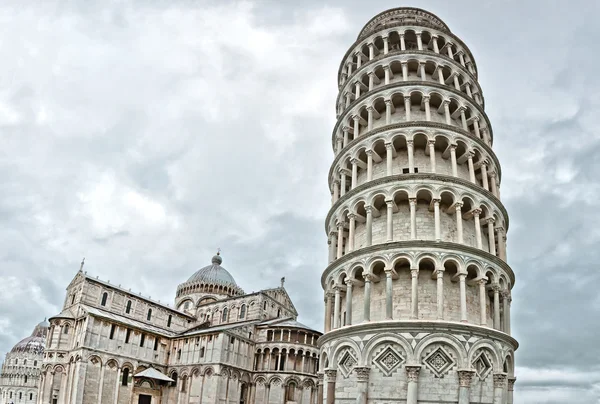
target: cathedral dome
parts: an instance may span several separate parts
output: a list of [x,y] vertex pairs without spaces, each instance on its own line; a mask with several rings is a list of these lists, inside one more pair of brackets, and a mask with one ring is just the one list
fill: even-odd
[[19,342],[12,348],[11,352],[14,353],[20,352],[39,354],[43,353],[44,349],[49,326],[47,320],[42,321],[34,329],[33,333],[28,337],[24,339]]
[[189,278],[187,282],[199,282],[207,284],[214,284],[223,286],[236,288],[238,287],[233,277],[226,269],[221,266],[222,258],[219,253],[218,255],[213,256],[211,265],[209,265],[200,269]]

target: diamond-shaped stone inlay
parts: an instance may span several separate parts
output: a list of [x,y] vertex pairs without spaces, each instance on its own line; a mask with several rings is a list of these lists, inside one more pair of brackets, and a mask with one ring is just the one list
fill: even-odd
[[345,378],[347,378],[352,370],[357,365],[357,361],[352,354],[348,351],[346,351],[343,355],[341,360],[339,363],[338,367]]
[[390,347],[387,347],[382,351],[373,359],[373,363],[382,371],[385,376],[389,376],[400,366],[404,363],[405,359],[401,354]]
[[476,373],[480,380],[484,380],[489,374],[492,369],[492,365],[490,360],[485,352],[481,351],[475,358],[472,363],[473,368],[474,368]]
[[445,350],[439,347],[425,357],[423,362],[430,371],[432,371],[437,378],[442,378],[455,364],[454,360]]

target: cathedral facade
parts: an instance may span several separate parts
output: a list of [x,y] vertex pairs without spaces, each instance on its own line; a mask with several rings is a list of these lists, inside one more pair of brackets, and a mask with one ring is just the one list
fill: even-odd
[[427,11],[413,8],[395,8],[378,14],[366,24],[343,58],[338,74],[337,122],[331,139],[334,156],[329,175],[332,204],[325,222],[329,240],[329,262],[320,279],[325,293],[325,334],[319,340],[324,403],[406,403],[513,404],[514,353],[519,344],[511,335],[511,290],[516,280],[506,258],[506,237],[510,219],[500,197],[501,167],[493,149],[494,133],[484,109],[484,100],[475,60],[466,44],[440,19]]
[[142,296],[121,287],[92,277],[80,270],[69,285],[61,313],[51,317],[39,384],[38,404],[239,404],[285,403],[315,404],[317,399],[317,374],[319,367],[317,341],[321,334],[296,321],[298,313],[283,286],[247,294],[236,284],[230,273],[221,266],[222,258],[218,253],[209,265],[199,270],[177,288],[174,308]]

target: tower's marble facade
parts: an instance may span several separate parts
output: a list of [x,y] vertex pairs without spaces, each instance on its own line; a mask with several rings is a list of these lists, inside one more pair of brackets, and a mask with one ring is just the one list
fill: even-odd
[[329,240],[329,263],[320,280],[325,291],[325,335],[319,340],[322,368],[318,402],[339,403],[513,403],[514,353],[518,345],[510,332],[510,304],[514,275],[506,260],[506,232],[510,220],[500,197],[501,167],[492,147],[494,137],[491,124],[484,110],[484,99],[474,58],[466,45],[438,17],[421,9],[399,8],[382,12],[367,23],[341,61],[338,78],[337,122],[333,131],[332,144],[335,156],[328,176],[333,203],[325,221]]
[[69,284],[61,313],[51,317],[40,383],[38,404],[312,404],[317,403],[318,339],[322,334],[296,321],[298,314],[282,283],[279,287],[247,294],[239,287],[230,273],[221,266],[222,258],[216,254],[211,264],[198,270],[176,289],[175,308],[136,293],[128,289],[95,278],[80,270]]
[[5,359],[0,372],[0,404],[8,404],[35,403],[38,398],[38,389],[44,351],[44,347],[48,330],[49,323],[45,320],[35,327],[31,335],[18,342],[6,355]]

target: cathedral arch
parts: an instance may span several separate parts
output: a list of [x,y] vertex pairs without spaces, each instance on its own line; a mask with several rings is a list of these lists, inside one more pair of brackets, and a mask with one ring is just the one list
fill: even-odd
[[373,354],[377,347],[387,344],[396,345],[403,350],[406,360],[413,358],[413,350],[409,342],[403,337],[399,335],[391,333],[383,333],[368,341],[362,352],[362,356],[359,363],[364,366],[369,366],[371,362]]
[[502,371],[501,353],[498,352],[497,348],[488,341],[481,339],[472,345],[469,350],[468,360],[468,365],[473,368],[473,363],[481,351],[485,351],[489,356],[492,361],[493,368],[494,372],[498,372]]
[[466,368],[468,355],[465,349],[460,342],[452,334],[445,334],[438,333],[434,334],[431,334],[421,340],[416,346],[414,350],[414,358],[420,362],[425,351],[430,345],[437,344],[446,345],[454,350],[457,356],[457,368]]

